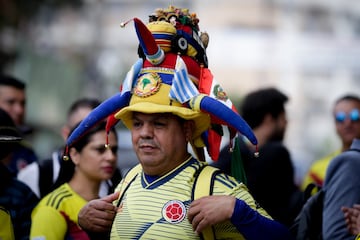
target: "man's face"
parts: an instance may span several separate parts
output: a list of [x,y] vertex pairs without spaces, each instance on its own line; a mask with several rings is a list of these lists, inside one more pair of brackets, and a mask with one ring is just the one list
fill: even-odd
[[12,118],[16,125],[21,125],[24,123],[25,113],[25,94],[24,90],[22,90],[9,86],[0,86],[0,108],[4,109]]
[[92,108],[88,107],[81,107],[78,109],[69,116],[67,120],[67,123],[62,127],[61,132],[64,141],[66,141],[72,129],[78,124],[86,117],[88,116],[88,115],[92,110]]
[[360,122],[359,118],[360,117],[356,118],[356,111],[360,112],[360,103],[350,100],[344,100],[336,104],[334,108],[334,113],[333,113],[335,120],[336,130],[342,142],[346,147],[350,146],[354,138],[360,138]]
[[287,119],[286,114],[287,113],[283,112],[275,119],[274,120],[274,128],[272,134],[269,139],[269,141],[283,141],[285,135],[287,124]]
[[162,113],[160,114],[146,114],[134,112],[133,115],[133,121],[131,130],[133,147],[138,158],[146,174],[160,176],[174,169],[184,161],[188,155],[187,152],[187,143],[186,139],[190,137],[189,126],[189,121],[182,122],[179,118],[171,114]]

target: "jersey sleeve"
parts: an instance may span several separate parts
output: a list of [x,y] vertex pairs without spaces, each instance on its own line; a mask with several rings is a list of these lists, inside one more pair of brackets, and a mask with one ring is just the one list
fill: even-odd
[[286,227],[272,219],[270,215],[258,204],[249,192],[247,186],[230,176],[222,174],[219,174],[216,178],[214,186],[214,194],[219,195],[229,195],[237,198],[233,214],[231,218],[231,222],[242,235],[247,239],[264,239],[275,240],[290,239],[290,233]]
[[30,239],[37,240],[65,239],[64,238],[67,230],[67,226],[65,218],[55,209],[51,207],[47,206],[39,206],[35,208],[32,214],[32,222],[30,234]]
[[239,182],[239,181],[232,177],[228,175],[222,174],[220,174],[216,176],[216,181],[215,179],[213,194],[216,195],[228,195],[233,196],[245,202],[249,207],[258,212],[262,215],[268,218],[272,219],[270,215],[257,203],[249,192],[248,189],[245,184]]

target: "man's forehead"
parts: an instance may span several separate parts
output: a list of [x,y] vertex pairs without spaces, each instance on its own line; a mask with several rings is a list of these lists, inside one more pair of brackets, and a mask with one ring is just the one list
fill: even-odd
[[71,128],[75,127],[75,126],[83,120],[92,110],[91,108],[87,107],[83,107],[78,109],[77,110],[68,116],[68,120],[67,125]]
[[168,119],[170,118],[174,118],[178,117],[176,116],[171,113],[149,113],[133,112],[132,117],[134,119],[144,118],[151,119],[157,119],[164,118]]
[[351,110],[354,108],[360,109],[360,103],[354,100],[345,100],[338,102],[334,107],[334,111],[339,111],[344,110],[342,111]]
[[24,97],[25,95],[25,91],[21,89],[18,89],[14,87],[5,85],[0,85],[0,96],[14,96],[15,93],[15,96],[19,96]]

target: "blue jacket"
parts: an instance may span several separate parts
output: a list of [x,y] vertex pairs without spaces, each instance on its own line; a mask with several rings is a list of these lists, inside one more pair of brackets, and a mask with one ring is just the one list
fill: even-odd
[[350,150],[343,152],[332,160],[327,170],[324,186],[325,194],[323,212],[323,239],[354,239],[355,237],[348,232],[344,218],[344,214],[341,210],[342,206],[352,207],[353,204],[360,203],[360,139],[354,139],[352,144]]

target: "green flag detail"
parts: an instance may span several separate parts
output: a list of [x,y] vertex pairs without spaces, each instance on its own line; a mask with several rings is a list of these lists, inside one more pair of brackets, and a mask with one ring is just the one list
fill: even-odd
[[242,162],[239,144],[239,137],[236,137],[235,139],[235,143],[233,149],[233,151],[231,155],[231,175],[238,180],[245,184],[247,184],[246,174],[245,173],[243,161]]

